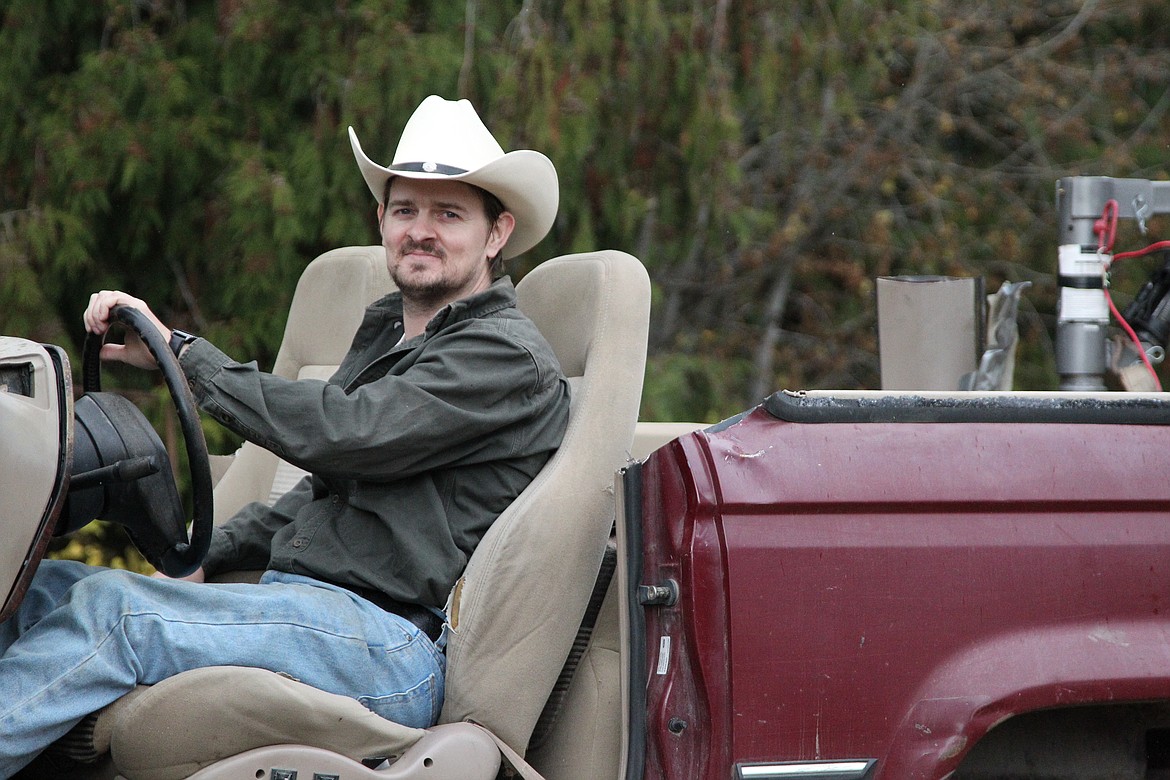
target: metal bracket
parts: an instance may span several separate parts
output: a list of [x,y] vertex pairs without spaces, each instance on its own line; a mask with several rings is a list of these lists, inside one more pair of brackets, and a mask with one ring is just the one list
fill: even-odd
[[639,585],[637,589],[638,602],[644,606],[672,606],[677,603],[679,594],[679,585],[674,579],[668,579],[665,584],[657,585]]

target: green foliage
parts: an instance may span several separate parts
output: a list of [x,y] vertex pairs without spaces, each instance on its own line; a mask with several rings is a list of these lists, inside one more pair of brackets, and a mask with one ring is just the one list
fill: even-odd
[[[694,352],[677,351],[650,357],[647,372],[656,377],[656,381],[645,386],[642,418],[663,421],[681,420],[713,423],[730,417],[742,411],[744,406],[736,402],[736,389],[746,381],[752,368],[749,361],[706,354],[702,349]],[[716,335],[708,333],[708,340]]]
[[[429,93],[470,98],[506,148],[534,147],[551,155],[561,176],[561,210],[551,235],[510,270],[518,276],[546,256],[604,246],[631,251],[647,264],[656,292],[643,417],[720,419],[780,388],[876,387],[879,381],[872,280],[883,274],[983,275],[991,291],[1004,279],[1033,281],[1024,303],[1017,387],[1051,388],[1056,294],[1054,180],[1079,173],[1168,179],[1170,12],[1164,0],[1128,2],[968,0],[736,0],[516,0],[434,3],[400,0],[0,0],[0,225],[0,330],[63,344],[77,360],[81,343],[80,312],[90,291],[116,286],[146,298],[165,322],[205,334],[233,355],[271,366],[295,282],[307,261],[326,248],[372,242],[374,206],[351,159],[345,127],[353,125],[373,158],[387,161],[409,112]],[[130,390],[157,392],[153,376],[130,373],[115,380]],[[217,434],[216,447],[232,448],[237,442]],[[1124,250],[1149,239],[1128,235]]]
[[152,574],[155,570],[132,544],[121,526],[101,521],[94,521],[69,537],[52,540],[47,558],[78,561],[89,565],[130,570],[145,574]]

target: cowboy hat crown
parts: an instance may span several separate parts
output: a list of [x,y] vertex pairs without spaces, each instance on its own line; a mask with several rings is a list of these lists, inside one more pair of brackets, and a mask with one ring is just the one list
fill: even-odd
[[545,155],[531,150],[518,150],[505,153],[467,99],[452,102],[432,94],[421,103],[407,122],[390,166],[385,167],[373,162],[363,151],[353,128],[349,127],[349,139],[360,171],[375,199],[381,204],[387,181],[394,176],[418,179],[461,181],[481,188],[495,195],[515,218],[516,226],[501,253],[505,259],[518,255],[536,245],[551,229],[559,203],[559,186],[555,167]]

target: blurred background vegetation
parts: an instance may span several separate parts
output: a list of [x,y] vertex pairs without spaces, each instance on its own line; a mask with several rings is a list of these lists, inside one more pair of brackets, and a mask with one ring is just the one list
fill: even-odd
[[[166,323],[205,335],[230,354],[271,366],[295,282],[307,262],[329,247],[376,242],[374,208],[349,151],[344,129],[353,124],[373,158],[388,162],[404,121],[426,94],[470,98],[505,148],[536,148],[551,156],[561,176],[561,215],[547,240],[511,266],[514,278],[552,254],[613,247],[641,257],[654,282],[652,337],[642,417],[715,421],[752,405],[777,388],[877,388],[879,379],[873,280],[892,273],[983,276],[990,292],[1005,280],[1033,282],[1021,306],[1017,388],[1053,389],[1056,276],[1055,179],[1083,174],[1170,179],[1170,3],[1153,0],[463,0],[0,0],[0,332],[63,345],[78,365],[83,304],[97,288],[121,288],[146,299]],[[154,376],[132,372],[112,376],[166,430],[168,403]],[[111,562],[125,546],[110,529],[95,527],[57,554]],[[1114,283],[1121,306],[1136,292],[1149,268],[1135,261]],[[210,423],[206,429],[213,452],[230,452],[238,442]],[[1119,251],[1150,242],[1123,223]]]

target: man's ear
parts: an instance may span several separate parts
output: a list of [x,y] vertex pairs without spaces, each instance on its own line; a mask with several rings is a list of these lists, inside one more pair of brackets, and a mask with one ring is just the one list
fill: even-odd
[[383,219],[385,212],[385,203],[379,203],[377,209],[377,224],[381,227]]
[[489,232],[486,248],[487,257],[494,257],[503,249],[515,227],[515,218],[509,211],[503,211]]

